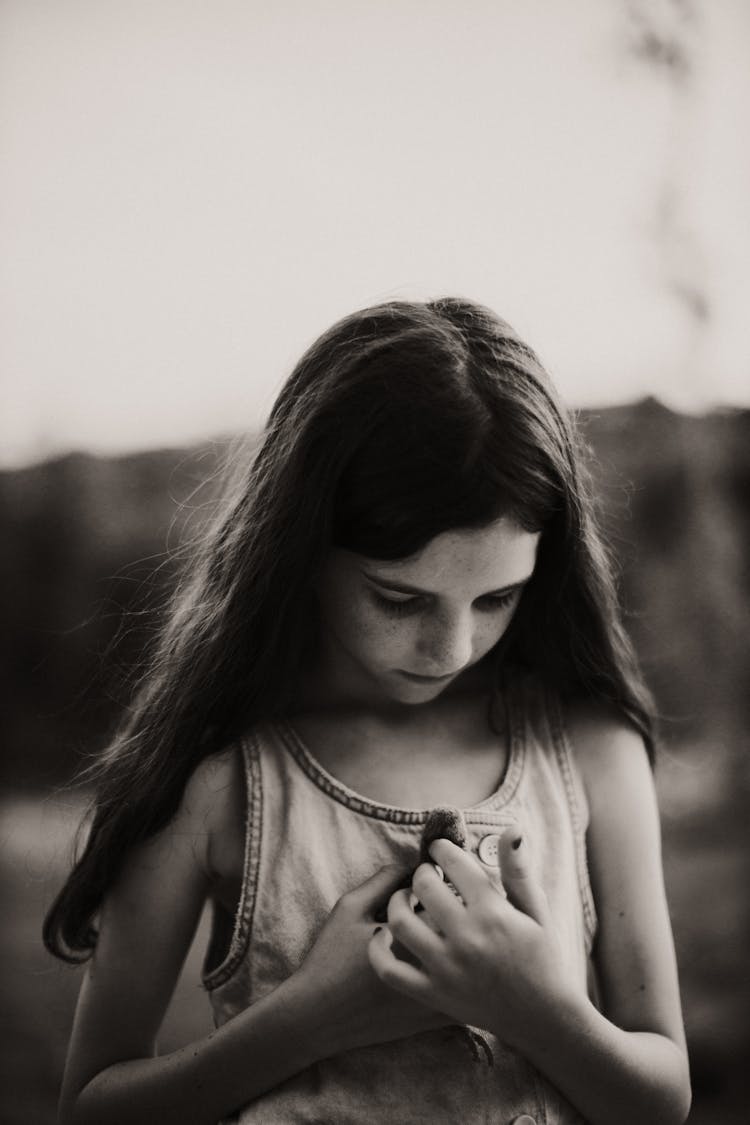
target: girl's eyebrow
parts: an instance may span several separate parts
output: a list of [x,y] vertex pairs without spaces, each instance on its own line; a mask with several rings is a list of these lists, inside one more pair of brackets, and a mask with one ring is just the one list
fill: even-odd
[[[393,592],[422,596],[434,596],[434,592],[426,589],[406,584],[392,582],[375,576],[360,568],[362,575],[369,581],[376,585]],[[529,581],[531,576],[498,589],[486,592],[483,597],[500,597],[525,586]]]

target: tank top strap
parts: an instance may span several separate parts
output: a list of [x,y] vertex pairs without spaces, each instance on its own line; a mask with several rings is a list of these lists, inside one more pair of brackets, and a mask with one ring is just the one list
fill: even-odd
[[589,823],[589,808],[584,785],[576,761],[565,719],[564,707],[559,692],[529,676],[521,682],[517,696],[519,710],[522,708],[527,752],[533,760],[534,755],[553,756],[557,772],[562,783],[562,792],[571,827],[575,850],[576,868],[586,930],[587,944],[591,944],[597,927],[596,911],[587,862],[586,834]]
[[245,790],[244,854],[241,892],[228,949],[220,964],[202,976],[204,987],[209,991],[217,988],[228,980],[234,973],[245,954],[250,938],[257,891],[262,829],[263,805],[262,771],[260,765],[260,749],[257,731],[253,731],[240,741],[237,748],[240,757]]

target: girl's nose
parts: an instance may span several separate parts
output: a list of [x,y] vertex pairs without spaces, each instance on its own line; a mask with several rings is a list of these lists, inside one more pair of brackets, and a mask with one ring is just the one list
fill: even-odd
[[419,638],[418,648],[420,657],[429,662],[429,667],[423,670],[425,675],[441,676],[456,673],[469,664],[473,654],[473,623],[471,613],[440,616],[426,624]]

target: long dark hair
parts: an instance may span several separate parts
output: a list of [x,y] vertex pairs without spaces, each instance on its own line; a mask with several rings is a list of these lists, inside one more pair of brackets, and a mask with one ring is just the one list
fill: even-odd
[[465,300],[444,299],[424,304],[395,301],[355,313],[336,324],[309,348],[284,386],[273,409],[261,445],[176,592],[169,619],[121,728],[97,767],[94,814],[86,847],[45,919],[44,941],[52,953],[71,961],[87,957],[96,944],[94,918],[128,851],[169,823],[195,765],[260,721],[288,711],[314,635],[315,615],[311,586],[332,544],[381,560],[408,557],[439,533],[452,528],[482,526],[502,515],[512,515],[525,529],[542,531],[537,565],[508,632],[500,643],[503,663],[528,668],[563,694],[601,700],[619,711],[653,747],[651,702],[620,619],[611,569],[596,530],[576,432],[534,352],[492,311]]

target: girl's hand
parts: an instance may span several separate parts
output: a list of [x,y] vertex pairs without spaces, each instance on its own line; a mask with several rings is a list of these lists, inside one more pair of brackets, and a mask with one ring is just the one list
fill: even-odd
[[389,865],[382,868],[364,883],[339,899],[300,968],[295,974],[296,983],[314,1013],[316,1025],[325,1041],[326,1054],[334,1054],[359,1046],[403,1038],[419,1032],[444,1026],[454,1021],[434,1010],[432,1006],[387,987],[374,972],[368,956],[368,943],[376,927],[375,914],[409,875],[405,868]]
[[[370,961],[379,978],[391,988],[423,1004],[449,1013],[453,1020],[491,1030],[505,1043],[520,1050],[534,1040],[535,1029],[543,1027],[552,1005],[566,1003],[565,970],[544,891],[530,869],[526,845],[515,831],[506,831],[501,839],[499,860],[506,901],[474,857],[445,839],[435,840],[429,851],[464,900],[460,901],[442,881],[431,864],[422,864],[415,872],[412,887],[428,918],[411,910],[408,891],[399,890],[390,898],[387,929],[373,936],[369,945]],[[418,966],[396,957],[392,949],[394,939],[416,957]]]

